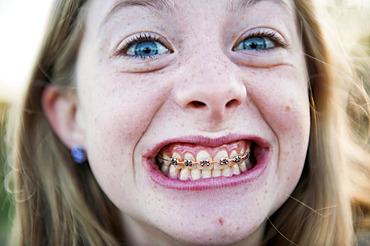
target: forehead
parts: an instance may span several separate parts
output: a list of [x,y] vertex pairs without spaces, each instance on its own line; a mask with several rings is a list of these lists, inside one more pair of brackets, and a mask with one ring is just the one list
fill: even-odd
[[[267,4],[276,5],[289,13],[293,13],[292,8],[293,5],[292,0],[216,0],[194,0],[143,0],[118,0],[104,1],[94,0],[92,4],[98,9],[103,18],[101,19],[102,25],[108,22],[118,14],[135,7],[140,8],[143,10],[148,11],[155,15],[162,16],[181,14],[182,10],[187,7],[205,6],[208,10],[219,6],[226,13],[232,14],[244,12],[253,7],[262,3]],[[194,7],[193,10],[197,10]]]
[[[113,5],[112,9],[108,13],[107,17],[119,10],[123,8],[134,7],[142,7],[147,8],[156,12],[162,12],[173,13],[181,9],[179,0],[115,0],[112,5]],[[289,7],[289,3],[284,0],[227,0],[229,1],[224,1],[226,4],[225,10],[230,12],[233,11],[242,10],[257,4],[261,2],[265,2],[269,1],[273,3],[279,4],[285,7]],[[211,3],[214,5],[218,4],[223,1],[214,2]]]

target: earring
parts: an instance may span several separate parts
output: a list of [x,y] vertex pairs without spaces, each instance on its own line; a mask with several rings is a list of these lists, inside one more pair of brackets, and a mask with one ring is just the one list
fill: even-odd
[[81,164],[85,162],[87,160],[85,150],[80,147],[73,147],[71,151],[72,158],[73,158],[75,162]]

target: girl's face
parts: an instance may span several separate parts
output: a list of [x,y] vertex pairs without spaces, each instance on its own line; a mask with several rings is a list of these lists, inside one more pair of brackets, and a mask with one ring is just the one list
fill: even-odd
[[123,221],[131,239],[144,244],[147,239],[152,244],[171,242],[201,244],[226,244],[246,240],[253,246],[261,239],[266,219],[277,210],[289,196],[298,182],[305,161],[310,125],[307,72],[292,1],[286,0],[189,0],[185,1],[169,0],[117,0],[103,1],[93,0],[90,4],[77,64],[77,80],[79,103],[77,111],[83,121],[85,140],[82,144],[87,152],[89,163],[98,183],[110,199],[122,212]]

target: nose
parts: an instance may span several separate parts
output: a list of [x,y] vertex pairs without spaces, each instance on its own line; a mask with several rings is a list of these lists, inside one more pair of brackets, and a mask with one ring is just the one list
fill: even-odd
[[188,112],[205,114],[209,117],[215,119],[222,119],[233,111],[244,102],[247,96],[246,88],[234,67],[223,64],[213,65],[210,63],[192,67],[186,74],[181,84],[177,89],[175,93],[175,99],[178,105]]

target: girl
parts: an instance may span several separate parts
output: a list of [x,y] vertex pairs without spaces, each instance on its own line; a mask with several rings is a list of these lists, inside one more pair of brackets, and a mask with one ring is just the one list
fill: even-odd
[[60,0],[57,4],[22,107],[15,113],[11,133],[12,160],[17,205],[11,245],[320,245],[351,245],[356,242],[355,231],[367,227],[364,218],[369,208],[369,162],[368,145],[362,136],[367,133],[362,127],[368,112],[367,99],[349,63],[334,56],[341,53],[335,42],[320,27],[318,11],[312,1],[226,0],[210,1],[130,0],[110,1]]

